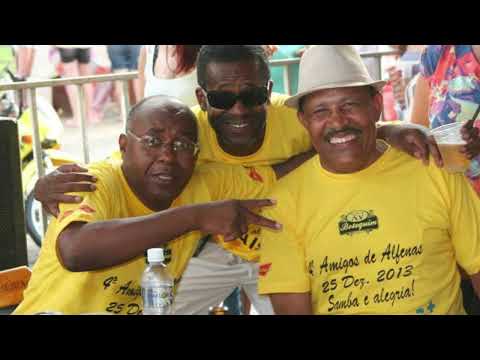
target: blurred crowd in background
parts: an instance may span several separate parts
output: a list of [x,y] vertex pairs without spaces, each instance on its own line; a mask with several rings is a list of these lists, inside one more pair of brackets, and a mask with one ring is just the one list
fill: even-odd
[[[150,95],[148,89],[155,80],[179,80],[166,82],[164,86],[173,87],[189,87],[190,83],[196,81],[193,64],[186,64],[186,69],[178,69],[175,59],[194,57],[200,46],[162,45],[3,45],[1,57],[9,56],[12,51],[16,59],[15,70],[19,78],[31,80],[40,80],[105,74],[140,70],[140,78],[132,82],[130,88],[130,104],[137,103],[145,94]],[[367,53],[397,50],[397,55],[383,56],[381,60],[383,73],[379,74],[378,66],[375,58],[364,58],[365,63],[373,78],[389,79],[389,83],[384,90],[384,120],[405,120],[410,114],[414,83],[420,70],[420,56],[427,45],[355,45],[359,53]],[[91,83],[85,86],[87,117],[91,125],[101,122],[106,117],[120,117],[120,83]],[[46,88],[39,89],[39,94],[52,104],[64,121],[66,126],[79,127],[79,117],[75,99],[77,90],[75,86],[66,87]],[[300,58],[308,45],[264,45],[272,61]],[[285,93],[284,68],[279,65],[271,68],[274,85],[274,92]],[[291,93],[296,93],[298,84],[298,64],[292,64],[288,68],[290,82],[289,87]],[[153,54],[156,60],[156,74],[150,70]],[[193,99],[184,99],[193,105],[197,102],[190,90],[189,95]]]

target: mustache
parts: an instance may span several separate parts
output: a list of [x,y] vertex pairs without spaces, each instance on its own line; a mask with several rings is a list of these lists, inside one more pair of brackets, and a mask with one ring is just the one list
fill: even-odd
[[352,127],[348,126],[341,129],[327,129],[323,139],[327,142],[328,142],[335,136],[339,134],[345,135],[349,134],[358,135],[362,133],[363,132],[359,129]]

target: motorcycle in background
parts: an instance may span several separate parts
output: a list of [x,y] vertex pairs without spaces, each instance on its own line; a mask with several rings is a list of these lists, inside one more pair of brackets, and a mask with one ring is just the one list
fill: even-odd
[[[43,236],[41,222],[41,204],[33,198],[33,188],[38,178],[33,153],[33,133],[32,112],[30,108],[23,108],[23,93],[19,98],[20,105],[15,103],[15,91],[8,91],[0,95],[0,116],[12,117],[17,119],[19,137],[21,166],[22,172],[22,182],[24,198],[24,204],[26,228],[27,232],[35,243],[39,246],[41,246]],[[78,160],[60,150],[59,140],[64,130],[63,125],[58,115],[50,103],[37,95],[37,106],[40,138],[41,144],[41,157],[46,173],[52,171],[57,167],[69,163],[79,162]],[[0,71],[0,81],[4,82],[16,82],[24,80],[18,78],[6,68]]]

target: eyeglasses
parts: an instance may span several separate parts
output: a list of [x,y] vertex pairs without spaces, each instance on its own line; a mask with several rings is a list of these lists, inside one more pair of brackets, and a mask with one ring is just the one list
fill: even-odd
[[144,146],[148,150],[159,150],[167,146],[171,146],[171,148],[175,154],[188,155],[196,156],[199,151],[199,146],[196,142],[181,140],[175,140],[171,143],[167,143],[156,137],[149,135],[145,135],[140,137],[135,134],[130,130],[127,130],[127,134],[131,135],[134,139]]
[[245,106],[249,108],[259,106],[265,104],[268,100],[269,96],[269,92],[267,87],[251,87],[242,91],[238,95],[232,92],[224,91],[216,91],[214,90],[210,91],[204,90],[207,96],[208,102],[211,106],[218,109],[227,110],[233,107],[238,100]]

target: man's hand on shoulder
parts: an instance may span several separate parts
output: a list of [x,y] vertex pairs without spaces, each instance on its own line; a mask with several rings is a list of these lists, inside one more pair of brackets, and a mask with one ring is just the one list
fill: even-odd
[[431,155],[438,167],[443,167],[443,161],[440,152],[436,143],[432,136],[427,135],[426,131],[422,131],[419,127],[408,124],[409,125],[384,125],[378,128],[378,138],[382,139],[394,147],[422,161],[426,165],[428,165],[429,161]]
[[41,202],[45,210],[49,213],[55,216],[59,216],[59,203],[80,203],[83,199],[78,196],[65,195],[66,193],[75,192],[90,192],[96,190],[96,185],[94,184],[97,180],[95,176],[88,174],[88,170],[76,164],[68,164],[61,166],[54,171],[40,178],[37,182],[34,189],[34,198]]
[[474,126],[474,120],[469,120],[462,128],[461,133],[462,131],[462,138],[468,143],[460,150],[470,160],[474,158],[480,154],[480,142],[479,129]]
[[[443,161],[439,150],[433,136],[427,135],[428,129],[420,125],[414,124],[406,124],[404,125],[384,125],[378,128],[378,137],[384,140],[398,149],[407,153],[412,156],[421,160],[428,165],[430,154],[433,158],[438,167],[443,167]],[[462,128],[462,137],[467,143],[460,151],[470,160],[480,155],[480,129],[474,126],[474,120],[469,120]]]
[[272,167],[276,175],[276,178],[279,179],[285,176],[297,168],[317,154],[316,150],[312,148],[312,149],[306,152],[293,156],[289,159],[283,162],[278,164],[272,165]]

